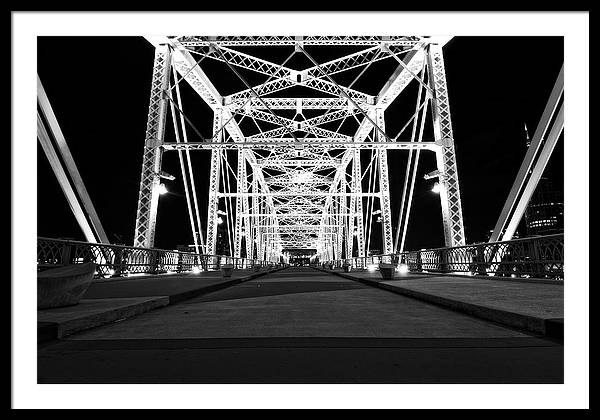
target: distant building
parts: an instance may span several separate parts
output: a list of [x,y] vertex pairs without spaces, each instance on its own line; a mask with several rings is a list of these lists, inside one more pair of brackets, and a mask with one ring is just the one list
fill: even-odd
[[[229,239],[228,238],[229,232],[225,223],[217,225],[217,231],[215,247],[215,255],[230,255]],[[195,252],[195,246],[192,244],[188,245],[177,245],[177,250],[185,252]],[[200,243],[200,239],[199,237],[198,242],[199,249],[201,254],[209,254],[205,248]]]
[[[555,189],[550,179],[546,177],[541,177],[526,209],[523,222],[527,236],[546,235],[555,234],[564,232],[564,214],[563,195],[562,191]],[[526,123],[525,126],[526,145],[529,147],[531,143]]]
[[525,212],[525,225],[527,236],[544,235],[556,234],[564,232],[564,214],[563,196],[562,192],[555,189],[549,179],[542,176]]

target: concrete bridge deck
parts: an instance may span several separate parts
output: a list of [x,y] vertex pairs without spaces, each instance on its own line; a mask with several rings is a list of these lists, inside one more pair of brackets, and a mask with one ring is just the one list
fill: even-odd
[[374,287],[310,268],[289,268],[151,311],[123,321],[95,328],[40,345],[38,352],[38,382],[43,383],[561,383],[563,379],[563,347],[559,342]]

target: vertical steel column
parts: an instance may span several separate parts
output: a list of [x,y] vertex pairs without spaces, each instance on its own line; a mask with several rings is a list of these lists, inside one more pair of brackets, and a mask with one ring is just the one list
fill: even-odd
[[242,214],[243,212],[243,206],[242,195],[244,195],[246,180],[246,174],[245,153],[244,149],[238,149],[237,185],[236,208],[235,220],[234,243],[234,257],[239,258],[241,255],[241,246],[243,222]]
[[351,173],[350,190],[351,194],[350,196],[349,203],[347,219],[348,220],[346,236],[346,258],[352,258],[353,254],[354,242],[354,231],[355,225],[354,221],[355,217],[356,201],[357,197],[355,195],[357,179],[354,176],[354,158],[352,162]]
[[356,193],[356,218],[357,240],[357,245],[358,257],[365,257],[365,237],[363,208],[362,189],[362,179],[361,156],[360,149],[354,149],[353,168],[353,179],[355,182],[355,190],[352,192]]
[[[211,149],[211,161],[209,183],[208,212],[207,219],[207,227],[206,252],[211,255],[216,255],[216,249],[218,208],[219,197],[218,197],[220,178],[221,149]],[[213,123],[213,134],[221,128],[222,115],[220,111],[215,111]],[[223,141],[223,133],[221,130],[216,137],[219,142]]]
[[[379,148],[377,151],[378,157],[380,196],[380,200],[382,219],[382,232],[383,254],[389,254],[393,252],[393,244],[391,218],[389,183],[388,165],[387,156],[387,149]],[[376,113],[376,124],[385,132],[384,109],[378,109]],[[380,131],[376,131],[377,141],[385,143],[386,139]]]
[[339,255],[338,259],[343,259],[343,235],[344,231],[343,224],[343,217],[342,215],[344,207],[341,202],[345,201],[345,195],[341,195],[345,192],[345,174],[344,177],[340,182],[339,191],[340,195],[337,201],[338,213],[335,219],[337,226],[336,230],[337,236],[338,253]]
[[266,222],[265,218],[262,216],[264,213],[263,203],[261,202],[260,197],[255,195],[259,190],[260,187],[256,184],[253,190],[253,196],[257,202],[257,214],[259,215],[256,220],[256,235],[257,241],[256,245],[257,249],[257,254],[256,258],[260,260],[264,260],[264,249],[263,226]]
[[152,80],[143,159],[134,240],[134,246],[149,248],[153,247],[157,214],[160,180],[159,173],[161,169],[162,155],[161,146],[163,142],[167,110],[167,100],[163,93],[168,89],[171,67],[171,53],[168,45],[160,45],[156,47]]
[[243,188],[244,195],[242,199],[242,204],[244,216],[244,228],[245,238],[246,258],[252,258],[252,254],[253,246],[251,230],[251,224],[250,226],[251,219],[248,214],[250,213],[248,194],[248,183],[247,176],[246,163],[244,160],[244,172],[245,176],[243,184],[244,190]]
[[432,43],[429,47],[428,59],[429,69],[429,82],[434,91],[434,95],[432,99],[432,107],[434,134],[435,140],[441,147],[436,153],[437,166],[440,173],[439,179],[441,204],[445,241],[446,246],[451,247],[465,245],[465,239],[458,176],[450,111],[442,47]]
[[258,230],[258,226],[260,223],[260,219],[258,216],[259,212],[258,197],[256,196],[258,183],[256,171],[259,169],[253,168],[252,191],[251,204],[252,202],[252,216],[251,221],[252,225],[251,246],[251,258],[255,258],[258,259],[258,253],[259,255],[258,246],[259,237]]

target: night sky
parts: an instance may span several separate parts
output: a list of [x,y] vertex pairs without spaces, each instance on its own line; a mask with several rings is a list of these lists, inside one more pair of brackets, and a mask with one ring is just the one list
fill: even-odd
[[[133,241],[145,128],[154,53],[152,45],[140,37],[39,37],[38,42],[38,72],[96,210],[111,242],[131,245]],[[559,37],[457,37],[448,43],[444,50],[467,243],[485,241],[489,232],[494,226],[526,151],[524,123],[533,134],[563,61],[563,39]],[[38,143],[37,169],[38,236],[85,240],[41,148]],[[435,169],[434,153],[422,153],[405,249],[444,246],[439,197],[429,191],[433,182],[424,180],[423,175]],[[169,249],[192,242],[184,192],[176,152],[164,154],[163,169],[177,176],[177,180],[168,182],[169,194],[160,198],[155,247]],[[389,151],[389,159],[393,225],[398,216],[407,151]],[[204,228],[206,224],[209,150],[191,153]],[[188,95],[184,102],[194,119],[194,124],[206,137],[210,137],[213,113],[200,99]],[[561,136],[545,174],[559,190],[563,189],[563,141]],[[386,123],[392,135],[396,132],[394,114],[403,104],[393,104],[386,113]],[[221,94],[229,93],[214,81]],[[382,76],[381,83],[389,77],[389,73]],[[244,86],[236,86],[231,90],[241,90]]]

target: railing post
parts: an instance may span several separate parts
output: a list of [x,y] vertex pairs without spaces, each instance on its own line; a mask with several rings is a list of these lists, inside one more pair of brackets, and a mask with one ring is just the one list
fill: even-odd
[[531,275],[536,277],[538,276],[542,278],[545,274],[544,266],[542,260],[539,250],[539,239],[534,237],[530,244],[529,249],[529,253],[532,259],[530,263],[531,267]]
[[71,264],[71,260],[73,252],[74,245],[69,243],[65,243],[62,248],[61,257],[61,264],[63,265],[67,265]]
[[485,258],[485,245],[477,245],[475,249],[475,256],[474,260],[476,267],[476,273],[479,275],[487,275],[487,272]]
[[154,250],[148,250],[149,254],[150,271],[149,269],[150,274],[156,274],[158,271],[158,252]]
[[177,266],[176,271],[177,273],[181,273],[183,271],[182,262],[182,254],[183,253],[179,252],[177,254]]
[[123,266],[123,255],[125,251],[123,248],[118,248],[115,250],[114,267],[114,272],[113,277],[118,277],[122,276]]
[[449,271],[448,256],[449,253],[447,248],[443,248],[445,249],[440,250],[440,268],[441,272],[446,273]]

